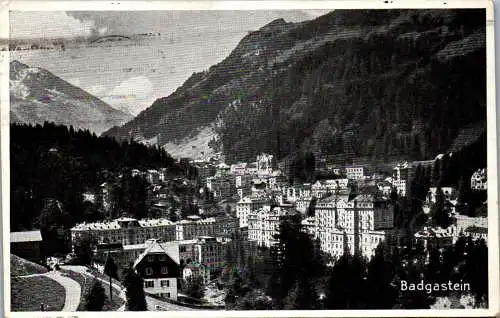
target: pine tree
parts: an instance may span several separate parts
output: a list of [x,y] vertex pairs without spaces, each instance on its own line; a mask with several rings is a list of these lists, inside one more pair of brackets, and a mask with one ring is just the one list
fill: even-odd
[[280,308],[283,303],[284,299],[288,296],[296,281],[300,282],[297,288],[306,287],[305,279],[309,282],[314,282],[324,273],[326,268],[324,255],[310,236],[302,231],[301,218],[297,215],[281,223],[279,233],[276,237],[279,242],[274,248],[275,252],[273,258],[273,272],[269,284],[270,294]]
[[[431,305],[435,302],[435,298],[433,297],[424,290],[401,290],[399,300],[398,302],[403,309],[429,309]],[[416,284],[420,282],[424,278],[422,272],[423,268],[422,264],[415,259],[410,258],[406,267],[400,274],[400,280],[405,281],[409,284]]]
[[195,276],[191,275],[193,276],[188,277],[186,281],[185,287],[183,289],[184,293],[190,297],[196,298],[199,299],[203,298],[204,294],[204,290],[203,279],[201,276]]
[[309,309],[316,309],[318,306],[318,296],[316,291],[310,280],[304,277],[303,277],[296,281],[293,288],[289,292],[288,296],[284,300],[284,310],[294,310],[298,309],[302,310]]
[[106,297],[104,288],[99,280],[94,279],[93,284],[91,288],[85,296],[85,311],[102,311]]
[[470,283],[471,292],[473,293],[476,303],[476,307],[487,308],[488,302],[488,249],[486,243],[483,239],[475,241],[471,241],[470,236],[467,245],[467,254],[465,266],[464,280]]
[[367,306],[371,309],[391,309],[396,304],[398,292],[392,284],[395,272],[394,266],[390,261],[385,259],[384,250],[384,244],[380,243],[375,250],[375,254],[369,262],[367,272],[367,294],[371,296],[367,298]]
[[365,309],[367,304],[366,271],[366,264],[363,259],[358,255],[351,255],[347,252],[340,257],[331,270],[328,279],[326,293],[326,308],[331,309]]
[[128,311],[147,311],[147,305],[145,297],[143,279],[138,275],[137,275],[131,268],[126,275],[124,281],[124,286],[126,289],[126,296],[127,300],[126,305]]
[[441,188],[439,186],[436,190],[436,201],[433,206],[432,211],[433,224],[442,228],[447,228],[451,223],[451,219],[445,206],[445,197],[443,192]]

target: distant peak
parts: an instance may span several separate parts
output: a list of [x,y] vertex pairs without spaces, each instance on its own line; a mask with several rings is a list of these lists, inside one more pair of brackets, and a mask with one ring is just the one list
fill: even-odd
[[277,19],[272,21],[264,26],[262,29],[266,29],[282,26],[289,24],[282,18],[279,18]]
[[14,60],[10,62],[10,66],[15,67],[27,68],[30,66],[27,66],[27,65],[20,62],[16,60]]

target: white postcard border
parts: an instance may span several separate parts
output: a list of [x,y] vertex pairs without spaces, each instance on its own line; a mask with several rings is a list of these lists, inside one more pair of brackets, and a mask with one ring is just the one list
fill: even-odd
[[[371,1],[367,0],[353,1],[173,1],[169,2],[137,1],[116,2],[74,1],[0,1],[0,40],[9,38],[9,11],[76,11],[80,10],[97,11],[120,10],[118,11],[137,10],[145,11],[154,10],[238,10],[347,9],[417,9],[486,8],[487,78],[487,131],[488,149],[487,154],[488,170],[488,226],[489,276],[489,309],[403,310],[314,310],[291,311],[287,310],[275,311],[192,311],[168,312],[168,316],[173,317],[341,317],[417,317],[430,316],[455,317],[474,316],[479,317],[498,316],[500,311],[499,238],[497,167],[497,122],[495,79],[495,47],[493,2],[489,0],[475,0],[433,1],[429,0],[413,1],[398,1],[394,0]],[[103,313],[85,312],[10,312],[10,214],[9,115],[9,51],[0,52],[0,121],[2,188],[3,259],[4,271],[3,284],[5,317],[95,317],[99,316],[134,317],[139,313],[131,312],[107,312]],[[148,312],[149,317],[164,317],[166,312]]]

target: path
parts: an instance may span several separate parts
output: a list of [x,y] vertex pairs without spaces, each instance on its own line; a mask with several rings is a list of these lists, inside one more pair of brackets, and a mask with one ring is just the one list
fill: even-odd
[[65,290],[65,300],[63,309],[60,311],[67,312],[76,312],[80,302],[81,292],[81,287],[79,283],[72,279],[64,276],[57,272],[52,271],[47,273],[39,274],[34,274],[22,276],[19,277],[25,277],[44,276],[49,278],[57,282],[62,285]]
[[[61,266],[61,268],[67,270],[75,272],[88,277],[94,278],[102,282],[104,286],[109,286],[109,280],[105,280],[99,277],[92,275],[92,273],[88,272],[88,268],[84,266],[72,265],[63,265],[65,266]],[[125,293],[121,286],[118,285],[112,282],[112,286],[115,290],[119,291],[119,297],[125,301],[126,303],[126,298]],[[125,304],[124,304],[116,311],[125,311]]]
[[[167,302],[159,300],[149,296],[146,296],[146,300],[148,307],[148,311],[157,311],[156,306],[160,307],[159,311],[184,311],[197,310],[187,307],[181,306]],[[60,267],[63,269],[70,270],[81,274],[96,278],[109,286],[109,281],[103,279],[99,277],[95,277],[92,273],[88,272],[88,268],[84,266],[70,266],[66,265]],[[112,282],[112,287],[121,292],[119,297],[126,301],[125,291],[122,287]],[[125,311],[125,305],[123,305],[116,311]]]

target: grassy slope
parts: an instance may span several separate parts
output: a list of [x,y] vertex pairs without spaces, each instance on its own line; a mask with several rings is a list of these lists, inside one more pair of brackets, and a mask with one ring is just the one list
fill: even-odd
[[63,308],[66,296],[64,287],[55,281],[47,277],[39,276],[33,277],[18,277],[11,279],[11,311],[40,311],[40,304],[44,302],[46,311],[59,311]]
[[10,261],[10,276],[20,276],[24,275],[37,274],[46,273],[48,270],[44,267],[40,265],[19,257],[15,255],[11,254]]

